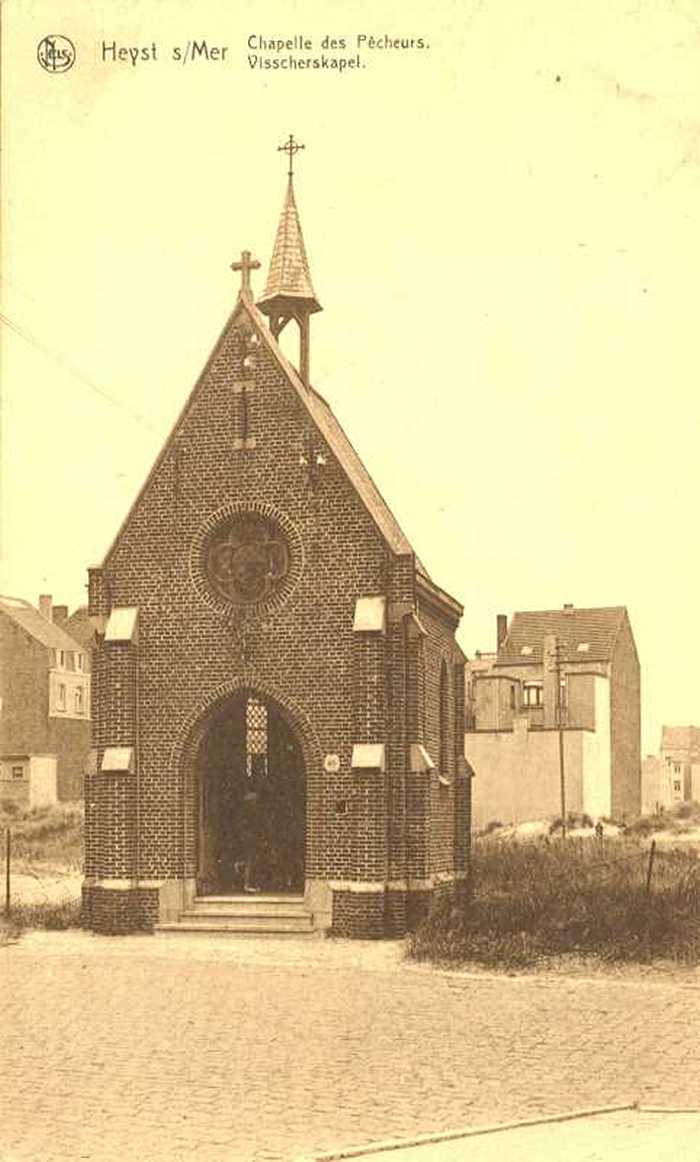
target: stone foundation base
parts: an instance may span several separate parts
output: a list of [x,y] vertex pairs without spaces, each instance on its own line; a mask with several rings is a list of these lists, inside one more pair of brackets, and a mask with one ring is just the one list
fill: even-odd
[[111,935],[121,935],[140,931],[151,932],[158,919],[159,905],[159,893],[157,888],[122,887],[116,888],[93,885],[82,885],[82,926],[100,934]]
[[332,889],[332,932],[339,936],[360,939],[400,938],[416,928],[425,918],[434,903],[445,898],[455,898],[457,892],[462,890],[461,883],[450,880],[417,890],[408,890],[404,887],[392,887],[376,890],[363,890],[362,885],[349,885]]

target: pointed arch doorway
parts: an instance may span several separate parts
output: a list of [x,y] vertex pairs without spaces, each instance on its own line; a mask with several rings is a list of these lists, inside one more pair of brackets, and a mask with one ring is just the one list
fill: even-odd
[[304,889],[305,861],[305,771],[302,749],[292,728],[275,702],[250,690],[239,691],[211,711],[197,751],[197,890],[200,895],[253,891],[300,894]]

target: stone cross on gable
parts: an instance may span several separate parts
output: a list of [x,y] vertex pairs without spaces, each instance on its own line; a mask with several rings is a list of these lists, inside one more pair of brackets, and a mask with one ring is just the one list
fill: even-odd
[[241,294],[250,296],[251,292],[250,275],[250,271],[260,269],[261,263],[257,260],[252,258],[251,253],[247,250],[242,252],[240,261],[234,261],[231,265],[231,269],[236,272],[241,271],[241,285],[240,292]]

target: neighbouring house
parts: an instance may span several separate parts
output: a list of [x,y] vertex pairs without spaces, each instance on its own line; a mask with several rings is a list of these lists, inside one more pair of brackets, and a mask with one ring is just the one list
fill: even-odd
[[562,609],[515,613],[509,625],[504,614],[497,618],[497,653],[478,656],[466,666],[466,719],[465,754],[474,772],[472,818],[475,829],[494,821],[507,823],[560,815],[563,764],[566,812],[625,819],[641,813],[640,697],[640,667],[629,618],[624,607],[581,609],[566,604]]
[[659,759],[668,782],[668,788],[671,804],[684,801],[694,800],[700,802],[700,728],[692,725],[684,726],[671,726],[663,725]]
[[51,596],[42,595],[38,610],[25,600],[0,596],[0,798],[16,799],[35,807],[51,801],[76,799],[82,796],[83,773],[91,742],[90,705],[90,652],[66,632],[67,606],[53,606]]
[[641,777],[642,781],[641,794],[641,811],[644,815],[661,813],[674,803],[669,773],[665,765],[657,755],[647,754],[642,761]]
[[[183,928],[228,917],[228,930],[276,925],[306,932],[330,927],[339,934],[363,938],[402,935],[425,914],[433,898],[456,893],[468,872],[470,776],[464,760],[464,656],[454,637],[463,607],[431,579],[309,374],[310,315],[321,309],[314,294],[290,175],[264,293],[255,304],[250,275],[259,265],[246,250],[232,267],[241,273],[241,290],[209,359],[102,565],[89,570],[89,611],[99,639],[93,651],[95,694],[94,764],[86,779],[86,849],[83,900],[85,921],[97,932],[124,932],[167,924]],[[277,339],[288,323],[300,333],[299,367],[288,361]],[[245,892],[284,897],[266,910]]]

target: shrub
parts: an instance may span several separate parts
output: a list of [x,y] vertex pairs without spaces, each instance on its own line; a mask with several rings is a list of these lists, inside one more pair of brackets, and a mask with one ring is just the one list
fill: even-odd
[[648,962],[663,958],[696,965],[700,960],[700,862],[695,852],[657,852],[651,894],[646,894],[645,881],[648,853],[629,840],[605,839],[592,848],[584,839],[538,845],[509,843],[475,844],[473,864],[473,896],[459,906],[450,901],[438,904],[410,941],[409,950],[412,957],[445,963],[475,962],[489,966],[532,967],[568,953],[614,961]]
[[643,816],[626,825],[625,830],[625,834],[644,836],[667,829],[669,825],[669,820],[665,817],[659,814],[655,814],[648,816]]
[[54,902],[46,902],[31,904],[19,904],[14,906],[11,911],[10,922],[18,930],[29,928],[38,928],[50,930],[63,930],[80,927],[81,911],[81,901],[76,899],[70,899]]
[[673,808],[673,814],[679,819],[700,821],[700,804],[693,800],[681,802]]

